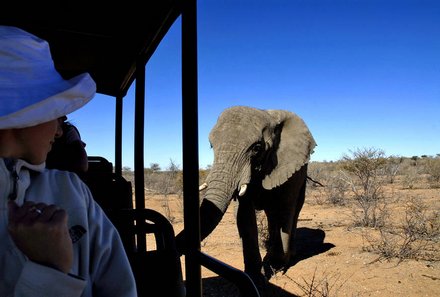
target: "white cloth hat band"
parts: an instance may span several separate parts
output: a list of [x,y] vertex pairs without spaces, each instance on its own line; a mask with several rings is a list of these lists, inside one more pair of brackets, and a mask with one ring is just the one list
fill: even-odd
[[50,53],[49,44],[45,41],[18,28],[5,26],[0,26],[0,129],[19,128],[32,126],[52,120],[68,114],[81,107],[92,99],[96,91],[96,84],[87,72],[68,80],[64,80],[55,68]]

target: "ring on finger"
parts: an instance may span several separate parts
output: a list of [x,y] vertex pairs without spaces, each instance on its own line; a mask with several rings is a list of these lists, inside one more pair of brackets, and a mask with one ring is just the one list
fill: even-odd
[[30,213],[31,212],[35,212],[39,214],[42,214],[42,211],[35,206],[33,206],[29,208]]

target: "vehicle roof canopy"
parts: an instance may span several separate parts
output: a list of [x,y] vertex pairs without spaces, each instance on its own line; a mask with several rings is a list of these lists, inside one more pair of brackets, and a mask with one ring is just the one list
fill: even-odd
[[40,1],[27,2],[25,9],[23,2],[17,1],[7,4],[0,13],[0,21],[2,25],[11,25],[20,27],[48,41],[51,47],[51,51],[57,69],[66,79],[84,72],[89,72],[97,84],[97,92],[116,97],[124,97],[133,81],[137,62],[145,64],[152,55],[163,37],[181,13],[180,0],[161,0],[137,1],[129,0],[121,2],[117,1],[104,2],[105,5],[92,7],[89,1],[52,1],[47,3]]

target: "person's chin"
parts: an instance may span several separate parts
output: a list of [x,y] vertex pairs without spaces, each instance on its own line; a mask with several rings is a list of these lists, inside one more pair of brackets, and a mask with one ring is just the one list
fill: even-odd
[[46,162],[46,156],[42,156],[40,157],[36,157],[26,160],[25,161],[32,165],[40,165]]

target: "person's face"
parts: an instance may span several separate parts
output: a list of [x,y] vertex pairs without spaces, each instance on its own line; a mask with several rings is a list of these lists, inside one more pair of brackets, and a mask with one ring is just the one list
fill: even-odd
[[19,143],[20,158],[32,164],[40,164],[44,162],[56,138],[60,137],[63,133],[61,125],[65,118],[64,116],[60,118],[34,126],[20,129],[17,129],[17,139]]

